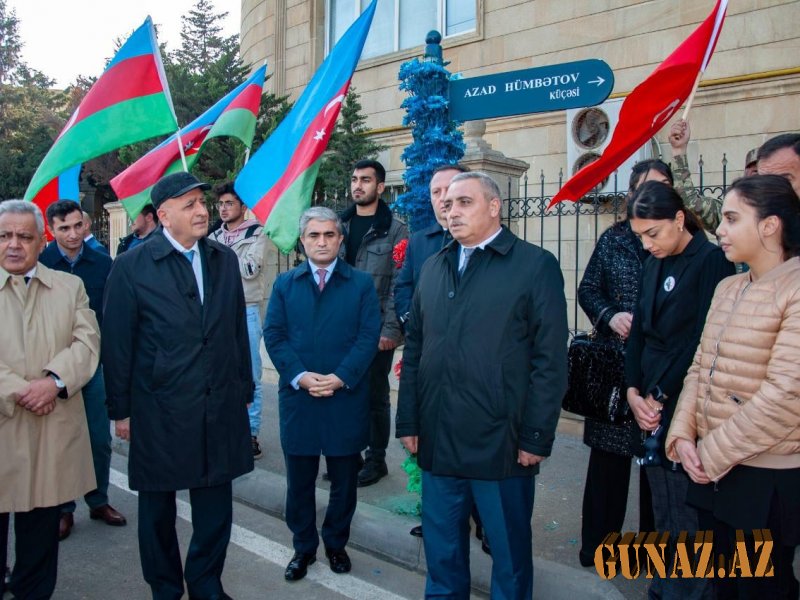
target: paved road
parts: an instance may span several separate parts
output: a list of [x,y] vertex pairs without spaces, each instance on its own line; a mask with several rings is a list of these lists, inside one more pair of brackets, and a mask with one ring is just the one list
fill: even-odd
[[[336,575],[330,571],[321,548],[318,562],[312,566],[306,579],[292,584],[283,581],[283,570],[291,555],[291,539],[285,523],[239,503],[234,503],[234,526],[223,579],[226,592],[238,600],[298,598],[313,600],[323,599],[394,600],[423,597],[424,576],[384,562],[364,553],[350,551],[354,571],[348,575]],[[125,458],[115,455],[112,462],[112,485],[110,491],[111,503],[127,516],[129,524],[122,528],[113,528],[89,519],[85,504],[79,504],[73,534],[60,545],[58,584],[53,598],[60,600],[146,599],[150,597],[149,587],[142,581],[136,535],[136,494],[128,490],[125,472]],[[179,495],[178,532],[184,554],[191,534],[190,511],[186,496]]]

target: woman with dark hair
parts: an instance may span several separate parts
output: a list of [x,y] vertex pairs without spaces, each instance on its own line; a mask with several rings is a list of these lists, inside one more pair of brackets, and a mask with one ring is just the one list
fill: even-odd
[[714,580],[719,598],[798,598],[800,589],[791,564],[800,540],[800,320],[800,201],[786,178],[770,175],[757,175],[735,181],[724,196],[721,224],[716,231],[727,259],[748,264],[750,271],[725,280],[716,289],[695,358],[686,378],[666,440],[667,456],[681,463],[691,479],[688,502],[711,512],[715,521],[714,553],[732,557],[738,530],[743,530],[749,552],[754,547],[753,530],[769,529],[774,542],[772,557],[774,576],[737,577]]
[[[642,184],[628,203],[627,212],[631,228],[650,255],[643,265],[639,299],[636,306],[626,352],[626,368],[627,400],[640,428],[651,436],[645,444],[647,452],[643,459],[652,496],[656,531],[669,532],[673,542],[683,530],[689,533],[691,540],[698,529],[698,512],[684,502],[689,479],[677,463],[665,459],[663,443],[664,433],[668,427],[687,371],[698,343],[708,309],[717,283],[735,272],[734,265],[727,260],[721,249],[709,242],[697,218],[685,208],[679,195],[673,188],[663,183],[653,181]],[[709,598],[710,591],[704,579],[656,578],[649,589],[651,598]]]
[[[591,448],[583,495],[580,564],[586,567],[594,566],[594,552],[608,533],[621,531],[626,513],[632,458],[634,454],[634,429],[639,432],[635,421],[619,425],[588,418],[584,422],[583,442]],[[630,331],[634,307],[638,298],[641,269],[646,253],[631,230],[628,221],[624,220],[611,226],[599,238],[578,289],[578,303],[594,325],[598,338],[623,349]],[[653,180],[672,184],[672,174],[669,165],[659,160],[644,160],[633,166],[630,180],[629,198],[641,183]],[[646,478],[640,468],[639,503],[639,531],[652,531],[654,527],[649,489]]]

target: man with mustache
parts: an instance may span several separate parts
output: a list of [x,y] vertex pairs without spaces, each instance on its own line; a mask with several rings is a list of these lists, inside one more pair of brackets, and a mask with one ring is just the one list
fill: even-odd
[[422,471],[424,544],[428,570],[426,597],[468,598],[470,589],[468,517],[475,502],[492,545],[491,598],[520,600],[532,598],[533,580],[531,520],[534,500],[535,479],[541,460],[550,455],[567,380],[567,319],[563,280],[557,260],[548,252],[517,237],[500,224],[502,202],[497,184],[486,173],[472,172],[455,175],[448,188],[445,205],[448,228],[455,241],[424,264],[407,323],[395,432],[409,452],[416,453]]

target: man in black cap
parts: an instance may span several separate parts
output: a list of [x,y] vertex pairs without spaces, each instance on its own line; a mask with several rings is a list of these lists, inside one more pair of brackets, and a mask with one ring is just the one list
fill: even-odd
[[[139,546],[143,573],[155,598],[182,598],[184,577],[190,598],[227,598],[220,581],[232,524],[232,480],[253,469],[247,408],[253,389],[244,298],[236,254],[222,244],[206,239],[208,216],[203,191],[210,186],[183,172],[164,176],[153,188],[150,196],[162,226],[149,240],[118,257],[109,276],[105,293],[102,349],[110,418],[115,421],[116,436],[130,441],[129,486],[139,492]],[[175,528],[176,508],[175,491],[189,488],[192,508],[193,534],[183,571]]]

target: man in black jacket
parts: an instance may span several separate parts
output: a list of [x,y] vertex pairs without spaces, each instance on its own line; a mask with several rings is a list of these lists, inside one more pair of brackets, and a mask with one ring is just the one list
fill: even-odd
[[467,523],[472,502],[476,502],[486,532],[493,543],[492,597],[513,599],[531,598],[533,581],[531,520],[534,496],[534,478],[540,462],[550,454],[567,380],[567,318],[563,279],[557,261],[550,253],[517,238],[499,223],[502,205],[497,184],[484,173],[474,172],[454,176],[447,193],[448,229],[456,240],[432,258],[423,267],[407,326],[395,432],[409,451],[416,454],[423,473],[424,504],[423,515],[424,542],[428,571],[426,594],[439,597],[468,597],[470,588]]
[[370,393],[370,436],[369,445],[365,453],[365,463],[358,477],[359,488],[375,484],[388,473],[385,457],[390,435],[390,395],[389,377],[395,348],[399,345],[402,335],[394,307],[392,288],[397,271],[393,257],[394,247],[408,236],[406,225],[394,217],[389,207],[379,198],[385,187],[385,169],[379,162],[372,160],[363,160],[356,163],[351,180],[351,188],[354,204],[341,215],[345,231],[345,241],[340,250],[340,257],[357,269],[369,273],[372,277],[380,303],[382,323],[378,352],[372,362],[368,373]]
[[153,232],[158,226],[158,217],[155,209],[152,204],[146,204],[142,209],[138,216],[132,221],[131,228],[131,233],[120,239],[117,249],[117,256],[127,251],[148,240]]
[[[232,525],[232,480],[254,468],[247,411],[253,390],[244,296],[236,254],[224,245],[205,238],[209,221],[202,190],[210,187],[186,172],[164,176],[152,189],[151,198],[163,227],[152,234],[150,240],[116,258],[106,287],[101,345],[107,384],[109,413],[119,437],[130,440],[129,486],[139,492],[139,544],[144,578],[151,586],[154,598],[180,598],[184,591],[184,575],[190,598],[227,598],[220,582]],[[183,571],[175,528],[175,491],[189,488],[194,530]]]
[[[91,247],[85,241],[86,230],[84,214],[78,203],[70,200],[64,200],[50,205],[46,211],[48,225],[55,239],[46,248],[38,258],[41,263],[53,269],[73,274],[82,280],[99,325],[102,325],[102,302],[105,285],[112,263],[110,256]],[[109,419],[106,407],[106,396],[102,365],[98,365],[93,377],[82,390],[91,445],[97,488],[83,496],[90,509],[90,518],[102,521],[111,526],[126,526],[126,518],[109,504],[108,492],[111,456],[112,452]],[[72,501],[62,505],[58,538],[62,540],[69,536],[73,527],[76,504]]]
[[448,242],[452,239],[447,230],[447,220],[444,204],[447,190],[452,179],[459,173],[470,171],[466,167],[456,164],[447,164],[440,166],[434,170],[429,187],[431,203],[436,222],[427,227],[413,233],[409,239],[404,261],[396,280],[394,288],[395,310],[399,321],[403,327],[408,318],[413,294],[418,281],[422,266],[429,257],[437,253]]

